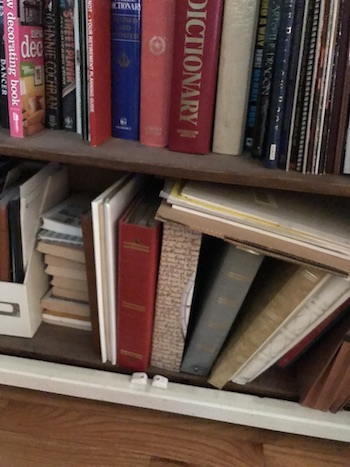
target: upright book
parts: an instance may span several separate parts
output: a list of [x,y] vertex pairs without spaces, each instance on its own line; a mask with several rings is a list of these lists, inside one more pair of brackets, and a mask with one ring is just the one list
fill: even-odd
[[74,28],[74,0],[60,0],[60,23],[61,45],[62,80],[62,109],[63,129],[70,131],[76,131],[76,125],[77,121],[76,114],[76,84],[75,61]]
[[[87,79],[88,83],[88,101],[90,144],[96,146],[107,140],[111,137],[111,53],[110,48],[105,46],[111,42],[111,30],[106,25],[110,24],[111,10],[111,5],[109,0],[87,0],[87,53],[88,75]],[[104,70],[103,74],[100,70]]]
[[175,0],[142,0],[142,30],[141,53],[141,84],[140,127],[140,141],[143,145],[165,147],[168,143],[169,118],[171,83],[175,10]]
[[60,0],[44,1],[43,25],[44,39],[45,86],[45,103],[46,107],[45,122],[46,127],[53,129],[62,129],[62,85],[61,62],[61,47],[60,24]]
[[5,34],[5,49],[7,68],[8,101],[10,134],[15,137],[22,137],[36,133],[44,128],[45,118],[45,88],[43,42],[42,13],[42,2],[38,0],[32,2],[24,8],[24,0],[14,0],[4,2]]
[[4,128],[9,128],[8,111],[7,85],[6,55],[5,54],[4,31],[4,7],[3,5],[4,1],[0,0],[0,126]]
[[213,151],[222,154],[237,155],[242,153],[244,140],[244,127],[246,119],[250,79],[254,49],[259,6],[259,0],[225,0],[224,9],[219,62],[217,91],[216,95],[213,140]]
[[162,243],[157,288],[155,316],[151,358],[151,365],[160,368],[172,371],[179,371],[184,350],[187,320],[190,312],[202,238],[202,235],[187,228],[172,222],[164,222]]
[[222,0],[210,0],[204,1],[176,2],[175,15],[175,29],[173,63],[170,102],[169,141],[168,146],[170,150],[189,153],[202,154],[210,153],[211,148],[213,116],[214,112],[218,58],[222,18]]
[[159,204],[159,191],[155,191],[153,195],[143,192],[127,211],[119,221],[118,287],[117,326],[117,358],[118,366],[138,371],[147,371],[150,359],[157,279],[161,241],[161,223],[155,220],[155,214]]
[[140,85],[140,66],[141,44],[141,0],[134,0],[132,1],[122,0],[111,2],[111,32],[112,88],[112,136],[124,139],[135,140],[139,140]]
[[208,376],[214,362],[217,357],[232,326],[253,280],[259,268],[264,256],[246,251],[238,248],[234,245],[213,237],[205,237],[202,244],[206,244],[206,250],[198,272],[191,314],[190,327],[193,322],[193,329],[186,338],[186,345],[180,371],[197,375]]

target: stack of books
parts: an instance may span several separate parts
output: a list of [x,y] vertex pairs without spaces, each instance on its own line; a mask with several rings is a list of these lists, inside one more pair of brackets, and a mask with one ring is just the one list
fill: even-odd
[[42,317],[44,322],[87,330],[91,330],[91,322],[86,269],[82,229],[80,223],[81,215],[90,208],[91,198],[84,194],[74,194],[52,209],[46,212],[41,216],[42,224],[38,234],[39,241],[37,245],[37,250],[44,254],[45,271],[50,277],[51,288],[40,302],[43,310]]

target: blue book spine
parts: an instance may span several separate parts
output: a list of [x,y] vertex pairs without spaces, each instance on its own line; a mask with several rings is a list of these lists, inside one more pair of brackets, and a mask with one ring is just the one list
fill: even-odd
[[272,86],[271,104],[270,104],[268,128],[265,164],[266,168],[277,168],[281,135],[283,123],[285,98],[286,96],[288,72],[289,68],[292,39],[294,16],[296,0],[284,0],[282,6],[280,27],[276,52],[275,61],[276,65],[274,71]]
[[293,27],[290,64],[289,67],[287,81],[287,87],[285,100],[283,124],[278,157],[278,166],[282,169],[286,169],[287,153],[288,149],[289,139],[291,136],[291,128],[293,109],[293,104],[297,90],[297,84],[296,86],[298,66],[299,56],[301,52],[301,41],[304,17],[307,13],[305,6],[305,0],[297,0],[295,11],[294,23]]
[[111,36],[112,88],[112,136],[119,138],[131,140],[139,140],[140,89],[140,66],[141,44],[141,0],[120,0],[111,2]]
[[256,109],[259,91],[259,85],[263,60],[263,55],[266,32],[266,27],[268,8],[269,0],[262,0],[260,6],[258,25],[253,62],[253,67],[251,75],[250,91],[248,109],[245,138],[245,145],[247,149],[251,149],[253,142],[253,135],[256,116]]

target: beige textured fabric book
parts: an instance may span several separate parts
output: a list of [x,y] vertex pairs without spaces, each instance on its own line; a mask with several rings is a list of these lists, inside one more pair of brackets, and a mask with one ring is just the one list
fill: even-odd
[[217,153],[235,155],[241,154],[243,147],[247,107],[249,95],[250,79],[255,42],[257,21],[259,8],[259,0],[225,0],[221,41],[215,116],[214,122],[213,151]]
[[305,266],[300,266],[282,261],[267,258],[259,272],[240,313],[237,325],[233,330],[229,341],[216,362],[209,378],[209,382],[215,387],[222,388],[264,343],[287,318],[299,304],[309,296],[326,275],[324,271]]
[[196,233],[185,227],[171,222],[164,222],[162,245],[158,278],[157,291],[151,360],[151,365],[160,368],[172,371],[179,371],[181,363],[185,339],[185,324],[191,304],[193,289],[198,263],[202,234]]

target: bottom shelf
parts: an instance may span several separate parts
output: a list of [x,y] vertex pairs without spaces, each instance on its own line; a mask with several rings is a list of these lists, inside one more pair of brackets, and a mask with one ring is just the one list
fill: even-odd
[[134,384],[129,376],[111,372],[35,360],[31,360],[29,365],[28,359],[14,356],[0,355],[0,384],[102,401],[158,410],[260,428],[346,442],[350,442],[350,412],[342,411],[335,414],[325,413],[302,407],[296,402],[285,401],[199,387],[170,382],[166,389],[155,387],[150,378],[143,384]]
[[[6,336],[0,336],[0,353],[15,356],[88,368],[108,371],[116,373],[129,374],[132,373],[108,363],[102,363],[99,356],[93,349],[91,333],[84,331],[42,323],[32,339]],[[292,401],[297,401],[298,397],[294,376],[292,370],[284,370],[273,367],[252,382],[243,386],[231,383],[225,386],[225,390]],[[188,374],[171,372],[156,368],[150,367],[148,373],[152,377],[156,374],[161,374],[173,382],[195,386],[212,388],[207,382],[205,377],[193,376]]]

